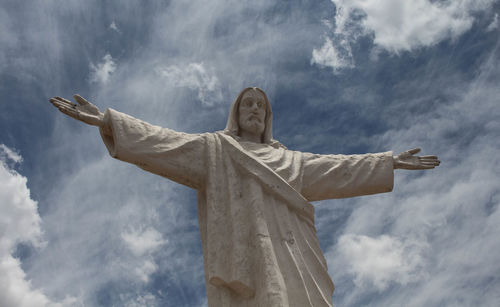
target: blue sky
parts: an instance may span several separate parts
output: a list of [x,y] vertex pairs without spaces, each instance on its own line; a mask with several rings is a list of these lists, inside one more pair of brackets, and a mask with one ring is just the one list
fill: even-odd
[[423,154],[437,154],[442,162],[438,169],[424,172],[396,171],[394,193],[315,203],[318,234],[336,290],[332,299],[337,306],[496,306],[500,300],[500,185],[500,49],[499,0],[429,1],[370,0],[270,1],[7,1],[0,3],[0,286],[0,306],[206,306],[202,260],[194,191],[109,157],[96,129],[67,118],[48,103],[49,97],[81,94],[102,109],[112,108],[161,126],[192,133],[223,130],[230,105],[240,89],[255,85],[268,92],[274,111],[274,137],[291,149],[319,153],[358,153],[423,148]]

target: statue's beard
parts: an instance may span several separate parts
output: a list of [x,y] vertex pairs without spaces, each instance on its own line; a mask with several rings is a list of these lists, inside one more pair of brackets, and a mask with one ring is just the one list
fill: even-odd
[[245,122],[240,123],[240,128],[249,132],[256,134],[261,134],[264,132],[265,126],[263,122],[258,118],[254,116],[251,116],[244,121]]

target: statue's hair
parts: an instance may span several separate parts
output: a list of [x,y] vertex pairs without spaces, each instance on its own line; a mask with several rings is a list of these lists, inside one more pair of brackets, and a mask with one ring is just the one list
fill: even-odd
[[261,137],[261,142],[272,146],[277,148],[280,147],[287,148],[277,141],[273,139],[272,134],[272,109],[266,94],[262,89],[255,87],[247,87],[240,92],[237,97],[233,103],[229,113],[227,124],[225,130],[224,128],[224,133],[229,135],[238,140],[240,132],[239,121],[239,106],[241,102],[243,96],[247,91],[254,90],[259,92],[263,95],[266,106],[265,127],[264,131]]

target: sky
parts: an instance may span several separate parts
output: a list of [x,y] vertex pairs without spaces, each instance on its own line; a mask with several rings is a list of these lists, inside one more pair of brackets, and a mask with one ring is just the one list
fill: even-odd
[[54,95],[70,98],[77,92],[102,109],[112,108],[157,125],[189,133],[223,130],[231,103],[242,88],[256,85],[268,93],[274,112],[274,137],[291,149],[322,154],[351,154],[422,148],[422,154],[437,154],[442,162],[437,169],[426,171],[395,170],[395,190],[391,193],[315,203],[317,232],[336,289],[332,298],[335,306],[497,306],[500,301],[500,79],[500,1],[491,0],[370,0],[266,1],[192,0],[151,1],[1,0],[0,13],[0,306],[207,306],[194,191],[109,157],[96,129],[60,114],[47,100]]

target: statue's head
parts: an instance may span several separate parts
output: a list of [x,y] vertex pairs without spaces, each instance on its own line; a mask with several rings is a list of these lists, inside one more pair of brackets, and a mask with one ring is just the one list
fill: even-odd
[[225,131],[233,136],[240,136],[244,130],[253,134],[260,134],[262,143],[271,143],[275,142],[272,138],[272,110],[267,96],[264,91],[256,87],[249,87],[240,92],[233,104],[231,108]]
[[261,91],[252,88],[244,92],[239,103],[238,110],[238,117],[239,133],[240,137],[243,131],[256,135],[260,135],[261,137],[265,129],[265,122],[267,105],[265,101],[265,95]]

